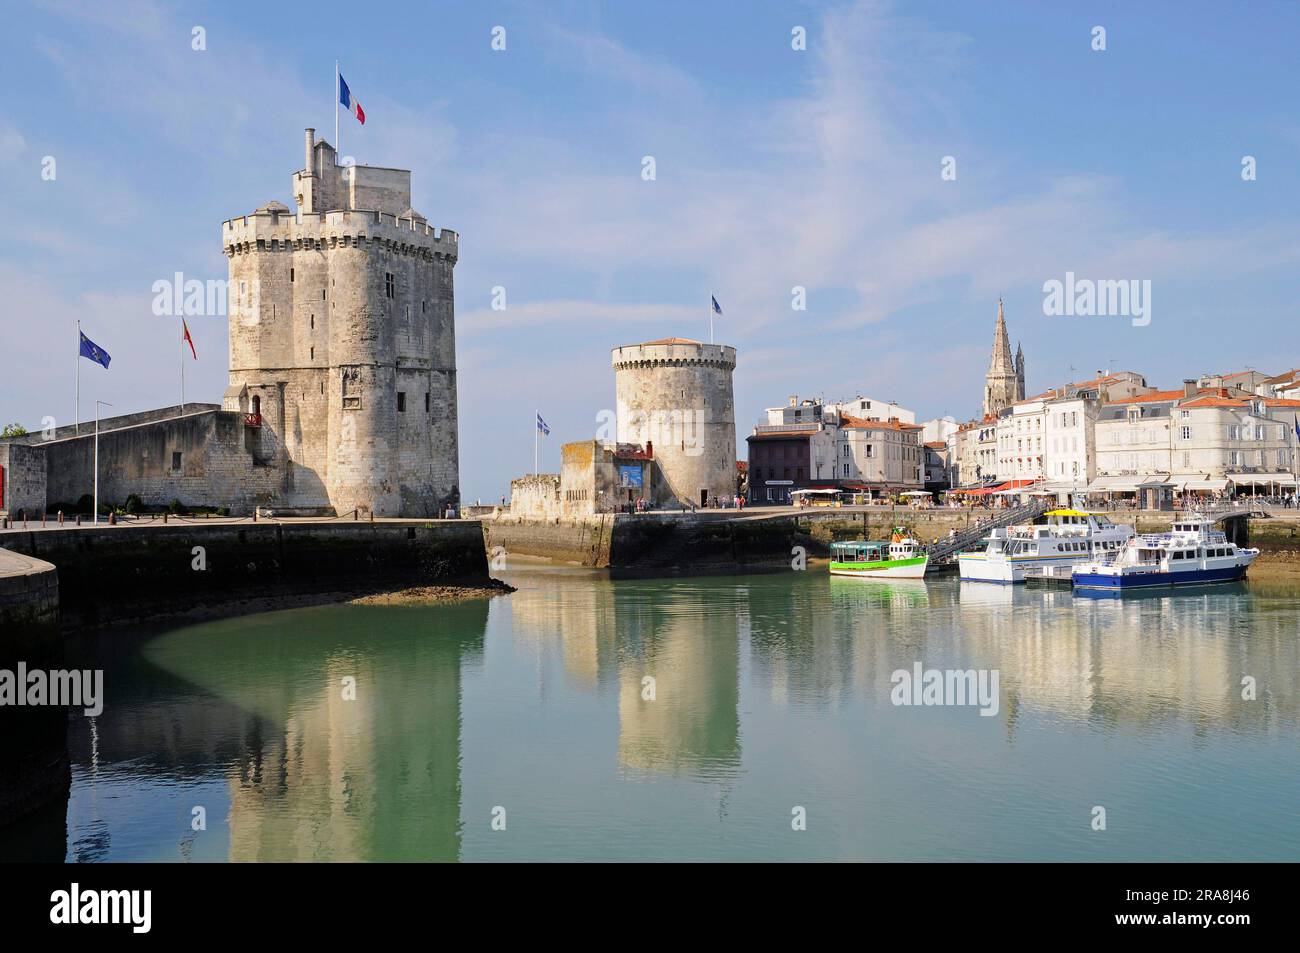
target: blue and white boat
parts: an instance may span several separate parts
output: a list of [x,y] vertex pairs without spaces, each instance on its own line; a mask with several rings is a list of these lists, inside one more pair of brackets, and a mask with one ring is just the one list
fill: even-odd
[[1123,591],[1157,587],[1235,582],[1243,579],[1249,566],[1259,554],[1259,549],[1241,548],[1229,541],[1224,533],[1213,528],[1213,522],[1199,515],[1175,521],[1170,533],[1137,535],[1109,558],[1073,566],[1072,585],[1077,589]]

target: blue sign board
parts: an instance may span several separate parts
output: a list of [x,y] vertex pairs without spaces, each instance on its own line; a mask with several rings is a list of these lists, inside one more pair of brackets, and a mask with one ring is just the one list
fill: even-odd
[[643,488],[643,471],[641,465],[619,465],[618,469],[619,473],[619,486],[622,488]]

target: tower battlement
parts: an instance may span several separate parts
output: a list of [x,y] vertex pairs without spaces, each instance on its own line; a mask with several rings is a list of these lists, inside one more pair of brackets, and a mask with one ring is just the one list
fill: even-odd
[[227,256],[254,251],[291,251],[356,246],[363,242],[388,243],[390,248],[413,254],[425,253],[433,257],[457,260],[459,236],[454,230],[431,226],[420,216],[403,217],[375,210],[342,210],[319,213],[296,213],[285,208],[280,211],[263,207],[253,213],[223,222],[222,233],[223,248]]
[[663,366],[711,366],[731,371],[736,367],[736,352],[734,347],[704,343],[675,338],[614,348],[612,352],[612,365],[616,370],[624,368]]

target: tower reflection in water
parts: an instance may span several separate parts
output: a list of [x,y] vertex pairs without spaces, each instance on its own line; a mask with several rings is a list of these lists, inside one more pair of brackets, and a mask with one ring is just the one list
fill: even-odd
[[[96,829],[95,776],[148,775],[167,784],[181,860],[192,842],[190,805],[205,806],[216,837],[224,821],[229,842],[227,860],[241,861],[457,860],[461,850],[461,670],[480,659],[488,610],[486,600],[441,607],[436,617],[416,607],[345,606],[291,611],[196,626],[153,639],[139,649],[144,664],[119,670],[111,682],[119,694],[98,722],[95,738],[84,732],[73,744],[89,792],[76,823],[85,833]],[[109,845],[85,842],[79,860],[121,855]],[[215,774],[223,780],[224,804],[200,782]]]

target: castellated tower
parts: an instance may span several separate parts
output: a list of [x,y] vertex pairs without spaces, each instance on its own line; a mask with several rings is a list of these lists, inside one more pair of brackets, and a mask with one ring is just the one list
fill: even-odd
[[617,442],[653,445],[653,457],[671,494],[681,502],[701,504],[715,497],[733,497],[736,491],[736,445],[732,377],[736,362],[735,348],[676,338],[670,338],[615,348],[611,354],[616,383]]
[[1001,410],[1025,398],[1024,379],[1024,354],[1019,350],[1013,362],[1004,316],[1002,301],[999,297],[997,320],[990,364],[986,377],[986,387],[983,406],[984,416],[997,416]]
[[230,274],[230,378],[222,406],[250,415],[250,447],[259,465],[279,468],[280,499],[269,501],[283,508],[395,516],[436,516],[459,498],[453,275],[458,256],[458,234],[436,229],[411,208],[410,171],[363,166],[337,167],[335,149],[306,129],[303,169],[293,175],[296,212],[275,201],[223,224],[222,238]]

